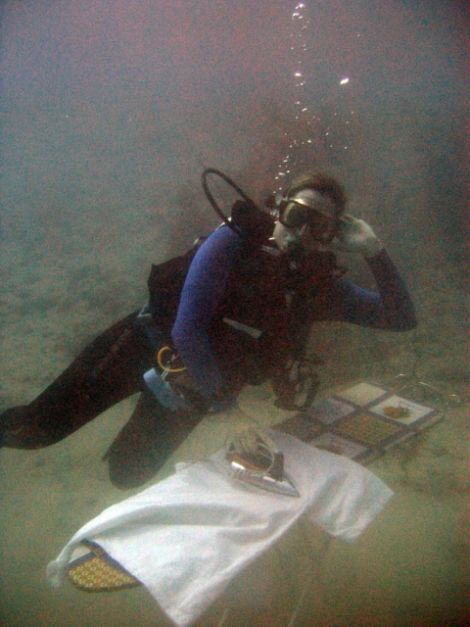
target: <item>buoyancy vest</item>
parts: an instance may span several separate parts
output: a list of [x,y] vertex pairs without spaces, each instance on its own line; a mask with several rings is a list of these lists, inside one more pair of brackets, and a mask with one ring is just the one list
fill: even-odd
[[[332,253],[314,253],[306,256],[302,263],[293,271],[284,257],[271,247],[258,245],[245,247],[229,278],[224,297],[208,330],[212,348],[222,373],[233,389],[241,388],[245,383],[255,384],[280,375],[288,359],[302,350],[310,324],[305,308],[312,305],[316,292],[324,289],[342,274]],[[187,272],[200,242],[185,254],[153,267],[148,280],[150,312],[154,321],[169,338],[176,315],[180,296]]]
[[293,345],[288,304],[286,298],[287,278],[282,258],[271,248],[264,246],[246,248],[241,255],[228,280],[224,297],[217,311],[209,332],[213,348],[223,375],[229,380],[234,387],[239,387],[246,383],[259,384],[271,375],[273,362],[284,362],[290,353]]

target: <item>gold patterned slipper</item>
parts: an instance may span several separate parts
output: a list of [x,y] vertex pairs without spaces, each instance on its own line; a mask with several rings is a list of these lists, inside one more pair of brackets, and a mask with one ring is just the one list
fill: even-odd
[[85,591],[92,592],[111,591],[120,590],[141,585],[141,583],[114,560],[100,547],[94,543],[85,540],[74,553],[72,560],[68,566],[67,571],[68,576],[73,585],[78,588]]

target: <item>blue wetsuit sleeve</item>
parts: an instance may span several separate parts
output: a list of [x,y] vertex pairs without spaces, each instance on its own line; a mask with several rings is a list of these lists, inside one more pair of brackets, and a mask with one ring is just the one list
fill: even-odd
[[223,378],[212,351],[208,332],[218,306],[223,298],[228,278],[235,262],[238,258],[243,244],[242,239],[227,226],[222,226],[211,234],[197,252],[191,264],[182,290],[176,318],[172,331],[172,340],[189,373],[196,382],[204,397],[209,398],[219,395],[225,388]]
[[348,279],[341,279],[336,286],[336,306],[330,319],[338,319],[364,326],[394,331],[404,331],[413,329],[417,323],[413,304],[406,286],[386,251],[382,251],[367,261],[376,281],[378,291],[373,291],[362,288]]

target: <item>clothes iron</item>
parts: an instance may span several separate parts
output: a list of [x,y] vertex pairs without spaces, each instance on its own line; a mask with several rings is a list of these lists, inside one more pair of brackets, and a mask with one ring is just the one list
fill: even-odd
[[299,497],[300,495],[294,483],[284,470],[284,457],[282,452],[272,450],[260,442],[256,452],[239,451],[232,444],[228,449],[226,455],[226,459],[229,465],[229,475],[235,479],[274,493],[294,497]]

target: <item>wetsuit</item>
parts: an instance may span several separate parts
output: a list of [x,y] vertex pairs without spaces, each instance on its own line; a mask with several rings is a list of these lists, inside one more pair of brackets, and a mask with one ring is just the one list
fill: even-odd
[[[266,326],[271,328],[272,341],[269,348],[271,354],[274,345],[289,350],[285,345],[291,343],[290,351],[295,349],[296,338],[285,338],[289,329],[295,329],[298,335],[301,326],[307,331],[313,322],[329,320],[344,321],[374,328],[401,331],[413,328],[416,323],[413,306],[407,290],[388,254],[384,250],[367,261],[377,282],[378,292],[363,289],[342,276],[331,253],[311,254],[291,268],[287,257],[267,261],[273,266],[277,261],[279,268],[273,274],[270,285],[261,285],[258,304],[244,314],[253,316],[253,309],[258,307],[268,315]],[[252,292],[259,280],[258,264],[252,257],[245,241],[225,225],[214,232],[197,252],[189,269],[182,292],[172,334],[174,345],[205,397],[217,396],[224,387],[228,387],[214,353],[210,334],[215,321],[222,316],[221,310],[230,315],[224,307],[227,290],[232,291],[234,283],[242,286],[237,295],[232,295],[232,307],[247,299],[242,289],[246,287]],[[245,266],[254,271],[247,281],[234,269],[245,256]],[[292,306],[288,308],[285,302],[286,292],[292,296]]]
[[[309,254],[293,268],[288,259],[269,247],[253,246],[248,239],[240,237],[226,226],[221,226],[184,262],[171,259],[166,283],[158,282],[158,290],[149,279],[151,309],[155,325],[162,334],[173,342],[202,397],[209,405],[215,401],[230,404],[243,385],[278,376],[286,358],[302,348],[312,322],[323,320],[341,320],[365,326],[398,331],[412,329],[416,324],[413,307],[405,286],[387,253],[383,251],[368,261],[377,283],[378,292],[364,290],[343,276],[332,253]],[[21,415],[27,427],[5,434],[3,445],[21,448],[35,448],[52,444],[62,439],[122,399],[145,389],[142,374],[154,364],[154,349],[145,330],[135,323],[137,312],[133,312],[97,337],[47,389],[28,405],[6,410],[0,419],[8,421],[14,416]],[[150,476],[203,416],[202,411],[170,414],[147,392],[141,398],[135,414],[108,452],[111,472],[123,487],[138,484]],[[132,473],[122,470],[123,458],[134,458],[144,467],[143,451],[153,441],[153,446],[146,449],[147,469],[130,479]]]

